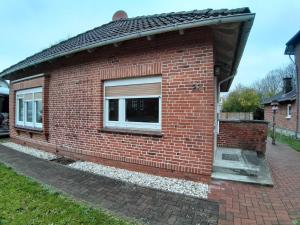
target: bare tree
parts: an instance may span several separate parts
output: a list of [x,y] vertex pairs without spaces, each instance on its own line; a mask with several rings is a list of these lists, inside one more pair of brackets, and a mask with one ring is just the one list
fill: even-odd
[[281,92],[282,91],[283,83],[283,78],[288,77],[292,77],[293,85],[295,88],[295,81],[296,73],[294,65],[292,63],[284,67],[279,68],[272,70],[263,78],[254,82],[251,87],[254,88],[262,99],[268,98],[273,96]]

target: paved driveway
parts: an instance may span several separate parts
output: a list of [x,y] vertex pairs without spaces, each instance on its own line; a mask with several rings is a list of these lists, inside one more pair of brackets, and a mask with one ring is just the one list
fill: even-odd
[[220,210],[219,225],[246,225],[250,224],[271,225],[288,225],[293,224],[292,221],[296,219],[300,219],[300,153],[293,150],[287,146],[280,144],[273,146],[268,141],[267,146],[267,159],[272,171],[274,183],[274,187],[268,187],[230,182],[216,181],[210,186],[211,192],[209,196],[210,199],[217,200],[220,204]]
[[4,146],[0,145],[0,161],[10,166],[16,170],[41,182],[52,186],[80,200],[86,201],[92,204],[108,210],[120,216],[134,218],[140,221],[148,224],[163,225],[217,225],[218,221],[218,205],[216,202],[184,196],[185,195],[171,193],[142,187],[81,171],[69,168],[56,163],[43,160],[13,150]]

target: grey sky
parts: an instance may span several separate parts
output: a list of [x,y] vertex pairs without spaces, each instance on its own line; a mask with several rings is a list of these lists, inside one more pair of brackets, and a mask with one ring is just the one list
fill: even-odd
[[248,6],[256,15],[253,27],[233,85],[234,87],[237,83],[250,84],[257,79],[264,76],[270,70],[290,63],[288,56],[283,55],[285,44],[300,28],[300,0],[294,0],[253,1],[245,0],[184,0],[153,0],[149,1],[143,0],[111,1],[89,0],[82,1],[76,0],[1,0],[0,9],[0,27],[1,31],[0,40],[0,71],[13,64],[47,47],[69,37],[101,25],[110,21],[113,14],[117,10],[122,9],[126,11],[130,17],[167,12],[211,8],[217,9],[222,8],[235,8]]

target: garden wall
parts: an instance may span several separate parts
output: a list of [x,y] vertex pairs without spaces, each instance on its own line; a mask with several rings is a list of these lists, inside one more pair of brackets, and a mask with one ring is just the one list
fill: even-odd
[[268,128],[268,122],[264,121],[252,120],[221,120],[220,123],[218,139],[218,146],[221,147],[239,148],[243,149],[252,150],[259,152],[265,153],[266,149],[266,144]]

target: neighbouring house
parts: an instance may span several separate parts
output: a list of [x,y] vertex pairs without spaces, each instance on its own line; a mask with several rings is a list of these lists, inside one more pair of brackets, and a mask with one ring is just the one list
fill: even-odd
[[255,15],[247,8],[215,10],[210,9],[127,18],[126,12],[120,11],[113,16],[113,21],[64,41],[40,52],[4,70],[0,74],[5,79],[10,80],[10,136],[14,142],[39,148],[72,158],[92,161],[123,168],[167,176],[206,181],[210,179],[212,173],[214,153],[217,146],[218,118],[217,108],[220,91],[228,91],[238,67]]
[[[271,126],[273,122],[272,102],[278,104],[278,108],[276,112],[275,118],[276,130],[279,132],[284,133],[288,135],[297,135],[297,137],[300,137],[299,128],[300,123],[299,122],[299,105],[297,106],[297,85],[292,85],[292,77],[287,77],[283,79],[283,90],[278,94],[270,98],[263,101],[264,106],[265,120],[269,121]],[[294,37],[287,42],[285,52],[286,55],[294,55],[295,59],[296,69],[296,81],[299,80],[300,56],[300,30]]]

